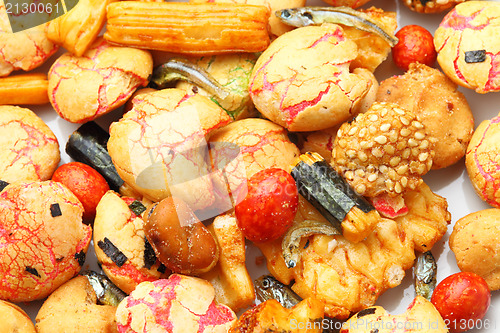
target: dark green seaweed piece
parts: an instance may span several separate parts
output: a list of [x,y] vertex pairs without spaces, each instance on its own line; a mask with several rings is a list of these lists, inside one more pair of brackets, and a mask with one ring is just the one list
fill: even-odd
[[9,185],[9,183],[5,181],[1,180],[0,181],[0,191],[2,191],[5,187]]
[[484,50],[480,50],[466,51],[465,54],[465,62],[468,63],[480,63],[485,61],[486,59],[486,50],[482,49]]
[[81,252],[75,253],[74,257],[77,261],[79,265],[79,266],[83,266],[84,263],[86,258],[86,253],[83,251],[79,251]]
[[129,209],[137,216],[140,216],[147,208],[138,200],[134,200],[129,206],[128,204]]
[[354,206],[364,213],[368,213],[375,209],[369,202],[355,192],[349,184],[323,159],[318,154],[312,153],[307,153],[300,156],[299,160],[293,168],[291,174],[297,184],[298,192],[316,208],[339,232],[342,232],[341,223],[346,217]]
[[66,145],[66,153],[75,160],[86,164],[94,168],[106,179],[111,189],[118,192],[124,182],[118,174],[109,154],[107,150],[107,143],[109,139],[109,134],[94,122],[92,121],[84,124],[77,129],[70,137]]
[[157,259],[154,250],[149,242],[145,236],[144,238],[144,263],[144,267],[148,269],[149,269],[153,266]]
[[51,204],[50,208],[51,216],[54,217],[61,216],[62,214],[60,207],[61,206],[57,203],[53,203],[55,204]]
[[123,265],[127,260],[128,259],[125,254],[118,249],[106,236],[103,241],[101,240],[98,241],[98,245],[101,250],[119,267],[123,266]]
[[160,264],[158,268],[157,269],[157,270],[159,273],[163,274],[165,273],[167,269],[165,265],[164,264]]
[[26,266],[25,269],[25,271],[29,273],[38,277],[41,277],[36,269],[32,267],[28,266]]

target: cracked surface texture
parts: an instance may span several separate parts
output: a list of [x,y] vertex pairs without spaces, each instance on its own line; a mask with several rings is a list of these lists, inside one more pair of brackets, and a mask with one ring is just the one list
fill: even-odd
[[260,56],[253,70],[250,80],[250,94],[257,109],[267,118],[291,131],[310,131],[323,129],[334,126],[346,120],[359,112],[362,100],[369,90],[371,85],[370,81],[359,75],[351,73],[349,67],[351,62],[357,57],[358,53],[356,44],[345,37],[343,29],[339,25],[325,24],[321,26],[311,26],[295,29],[277,38]]
[[48,93],[50,102],[57,113],[66,120],[75,123],[82,123],[92,120],[109,112],[124,104],[139,86],[144,86],[148,84],[148,78],[152,72],[153,62],[152,57],[148,51],[131,48],[112,46],[99,37],[82,56],[78,57],[69,53],[65,53],[54,62],[48,73]]
[[[479,93],[486,93],[500,90],[500,41],[498,37],[500,30],[500,3],[489,1],[468,1],[458,5],[445,16],[434,35],[434,43],[438,55],[437,60],[446,75],[459,85],[472,89]],[[479,51],[486,53],[484,61],[466,62],[466,52]]]
[[143,282],[127,297],[119,304],[116,314],[119,333],[135,333],[162,332],[175,333],[179,332],[220,333],[226,332],[237,318],[234,312],[229,307],[214,302],[215,291],[208,281],[193,277],[176,274],[172,274],[168,279],[162,279],[152,282]]
[[[0,194],[0,298],[16,302],[30,301],[44,298],[61,285],[79,272],[91,239],[92,231],[90,227],[82,223],[83,207],[76,197],[61,183],[50,181],[43,182],[18,183],[7,186]],[[54,214],[53,205],[58,205],[61,214]]]
[[468,174],[474,189],[481,199],[485,201],[490,205],[494,207],[500,208],[500,114],[490,120],[485,120],[477,127],[467,148],[466,157],[466,166]]
[[0,77],[8,76],[12,71],[19,70],[29,71],[40,66],[53,54],[58,50],[59,46],[48,40],[45,30],[47,24],[42,25],[26,30],[18,32],[14,34],[11,29],[9,20],[3,2],[0,5]]
[[49,180],[55,171],[60,160],[60,156],[58,140],[50,128],[35,113],[28,109],[15,106],[0,106],[0,129],[2,133],[0,137],[0,145],[2,148],[0,151],[0,178],[7,182]]

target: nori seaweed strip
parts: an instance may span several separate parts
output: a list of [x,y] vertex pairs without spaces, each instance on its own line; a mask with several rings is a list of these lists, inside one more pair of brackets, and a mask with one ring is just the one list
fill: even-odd
[[466,51],[465,54],[465,62],[468,63],[480,63],[485,61],[486,59],[486,50],[482,49],[484,50],[480,50]]
[[75,160],[89,165],[98,171],[107,181],[111,189],[118,192],[124,182],[118,174],[109,154],[107,150],[107,143],[109,139],[109,134],[94,122],[92,121],[84,124],[72,133],[66,145],[66,153]]
[[38,277],[41,277],[36,269],[32,267],[28,266],[26,266],[25,269],[25,271],[29,273]]
[[356,317],[359,318],[367,315],[374,314],[376,312],[376,308],[370,307],[372,308],[367,308],[362,310],[357,313]]
[[367,213],[375,209],[369,202],[355,192],[352,188],[326,161],[315,158],[314,155],[307,154],[305,158],[300,160],[293,168],[291,174],[297,184],[298,192],[307,200],[340,232],[342,232],[341,223],[353,207],[359,208],[362,212]]
[[129,209],[136,215],[139,216],[147,209],[139,200],[135,200],[130,204],[128,205]]
[[101,250],[119,267],[123,266],[123,264],[129,259],[120,250],[106,237],[105,236],[104,241],[100,240],[98,241],[98,245]]
[[154,250],[149,242],[145,236],[144,238],[144,243],[145,241],[144,250],[144,267],[148,269],[149,269],[153,266],[157,259]]
[[86,253],[83,251],[79,251],[81,252],[75,253],[74,257],[77,261],[79,265],[79,266],[83,266],[84,263],[86,258]]
[[50,208],[51,216],[54,217],[61,216],[62,214],[60,207],[61,206],[57,203],[53,203],[55,204],[51,204]]
[[166,267],[164,264],[160,264],[158,268],[157,269],[158,272],[162,274],[164,274],[165,273],[167,268]]
[[5,181],[1,180],[0,181],[0,191],[2,191],[5,187],[9,185],[9,183]]

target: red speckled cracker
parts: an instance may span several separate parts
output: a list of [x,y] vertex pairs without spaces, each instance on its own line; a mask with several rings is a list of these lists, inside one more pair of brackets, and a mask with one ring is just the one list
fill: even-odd
[[237,318],[234,312],[229,307],[214,302],[215,292],[209,282],[201,279],[177,274],[173,274],[167,279],[162,279],[152,282],[143,282],[126,298],[119,304],[116,314],[119,333],[148,332],[222,332],[226,332]]
[[91,239],[92,229],[82,223],[83,207],[76,197],[62,184],[51,181],[44,182],[18,183],[7,186],[0,194],[0,298],[16,302],[28,301],[45,298],[55,289],[78,273],[85,260],[85,255]]
[[6,182],[49,180],[56,169],[60,159],[59,145],[56,137],[52,131],[35,113],[28,109],[15,106],[0,106],[0,147],[0,179]]

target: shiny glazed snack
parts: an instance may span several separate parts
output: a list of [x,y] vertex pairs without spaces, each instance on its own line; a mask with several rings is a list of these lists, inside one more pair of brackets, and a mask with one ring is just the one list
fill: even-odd
[[86,276],[77,276],[64,284],[57,289],[45,300],[36,317],[36,328],[38,333],[53,333],[55,329],[68,333],[89,332],[114,333],[118,332],[115,318],[116,306],[104,305],[99,304],[96,293],[89,282]]
[[0,5],[0,77],[8,76],[12,72],[18,70],[29,71],[40,66],[53,54],[60,48],[50,41],[47,36],[45,30],[48,24],[44,24],[30,29],[12,33],[12,31],[3,1]]
[[[131,48],[111,46],[99,37],[80,58],[67,52],[56,60],[49,71],[48,77],[49,83],[48,92],[50,101],[54,109],[63,119],[75,123],[83,123],[101,116],[123,105],[137,87],[148,85],[148,78],[151,74],[153,65],[152,58],[148,51]],[[75,95],[75,90],[80,92]]]
[[438,55],[437,60],[446,75],[459,85],[474,90],[478,93],[486,93],[500,90],[500,73],[496,56],[498,52],[500,40],[494,36],[498,36],[500,29],[500,3],[492,1],[468,1],[458,5],[445,16],[434,34],[434,42]]
[[29,316],[21,308],[16,305],[12,303],[0,300],[0,318],[2,318],[2,331],[8,333],[14,332],[19,333],[36,333],[35,328]]
[[455,164],[464,156],[474,130],[474,119],[472,111],[463,93],[458,90],[456,84],[440,71],[423,64],[411,64],[408,71],[404,75],[393,76],[381,82],[376,98],[377,102],[387,102],[396,103],[401,107],[415,114],[424,126],[428,137],[433,139],[432,147],[435,152],[431,169],[439,169]]
[[454,6],[468,0],[403,0],[402,2],[409,8],[415,12],[424,13],[437,13],[442,12],[451,8]]
[[351,73],[349,67],[350,62],[357,57],[357,45],[346,37],[340,25],[326,24],[320,26],[309,26],[296,29],[278,37],[260,56],[253,70],[250,80],[250,94],[257,109],[267,118],[291,131],[310,131],[323,129],[334,126],[346,120],[360,111],[361,101],[370,89],[371,82],[362,76]]
[[2,148],[0,151],[0,179],[6,182],[47,180],[50,179],[60,160],[60,156],[58,140],[50,128],[35,113],[28,109],[15,106],[0,106],[0,127],[2,134],[0,137],[0,145]]
[[490,205],[494,207],[500,208],[500,141],[497,139],[500,132],[500,114],[490,120],[485,120],[477,127],[467,148],[466,157],[466,166],[469,177],[474,188],[479,197]]
[[130,207],[140,207],[140,202],[130,197],[120,197],[116,192],[108,191],[102,198],[97,207],[93,233],[94,248],[98,261],[104,272],[114,284],[128,294],[140,283],[144,281],[153,281],[163,277],[167,277],[169,273],[157,259],[153,249],[146,238],[144,230],[144,222],[140,210],[135,212]]
[[[136,96],[133,100],[133,108],[118,121],[111,124],[108,150],[118,173],[125,182],[141,194],[154,201],[158,201],[174,194],[186,202],[194,211],[208,207],[216,201],[211,177],[207,174],[208,166],[207,162],[208,150],[206,146],[207,138],[214,130],[229,123],[231,119],[226,112],[206,97],[199,95],[193,95],[179,89],[165,89]],[[170,172],[164,172],[168,168]]]
[[47,296],[58,287],[78,273],[85,260],[86,253],[92,236],[92,231],[90,227],[82,224],[83,207],[76,197],[62,184],[51,181],[44,182],[18,183],[7,186],[0,194],[0,229],[8,231],[0,235],[0,241],[3,245],[0,249],[0,298],[17,302],[41,299]]
[[431,33],[423,27],[416,25],[407,25],[400,29],[396,34],[396,38],[398,38],[398,42],[392,49],[392,55],[394,63],[402,70],[407,71],[411,63],[420,63],[432,67],[436,60],[437,54],[434,48],[433,37]]
[[116,312],[116,317],[119,333],[170,332],[179,332],[220,333],[226,332],[237,318],[235,314],[229,307],[215,302],[214,298],[215,292],[210,283],[201,279],[177,274],[173,274],[167,279],[162,279],[152,282],[143,282],[127,297],[119,305]]
[[483,210],[466,215],[457,221],[450,236],[449,243],[451,249],[454,253],[459,267],[462,271],[475,273],[483,278],[491,291],[500,289],[500,245],[497,238],[500,233],[500,209],[495,208]]

